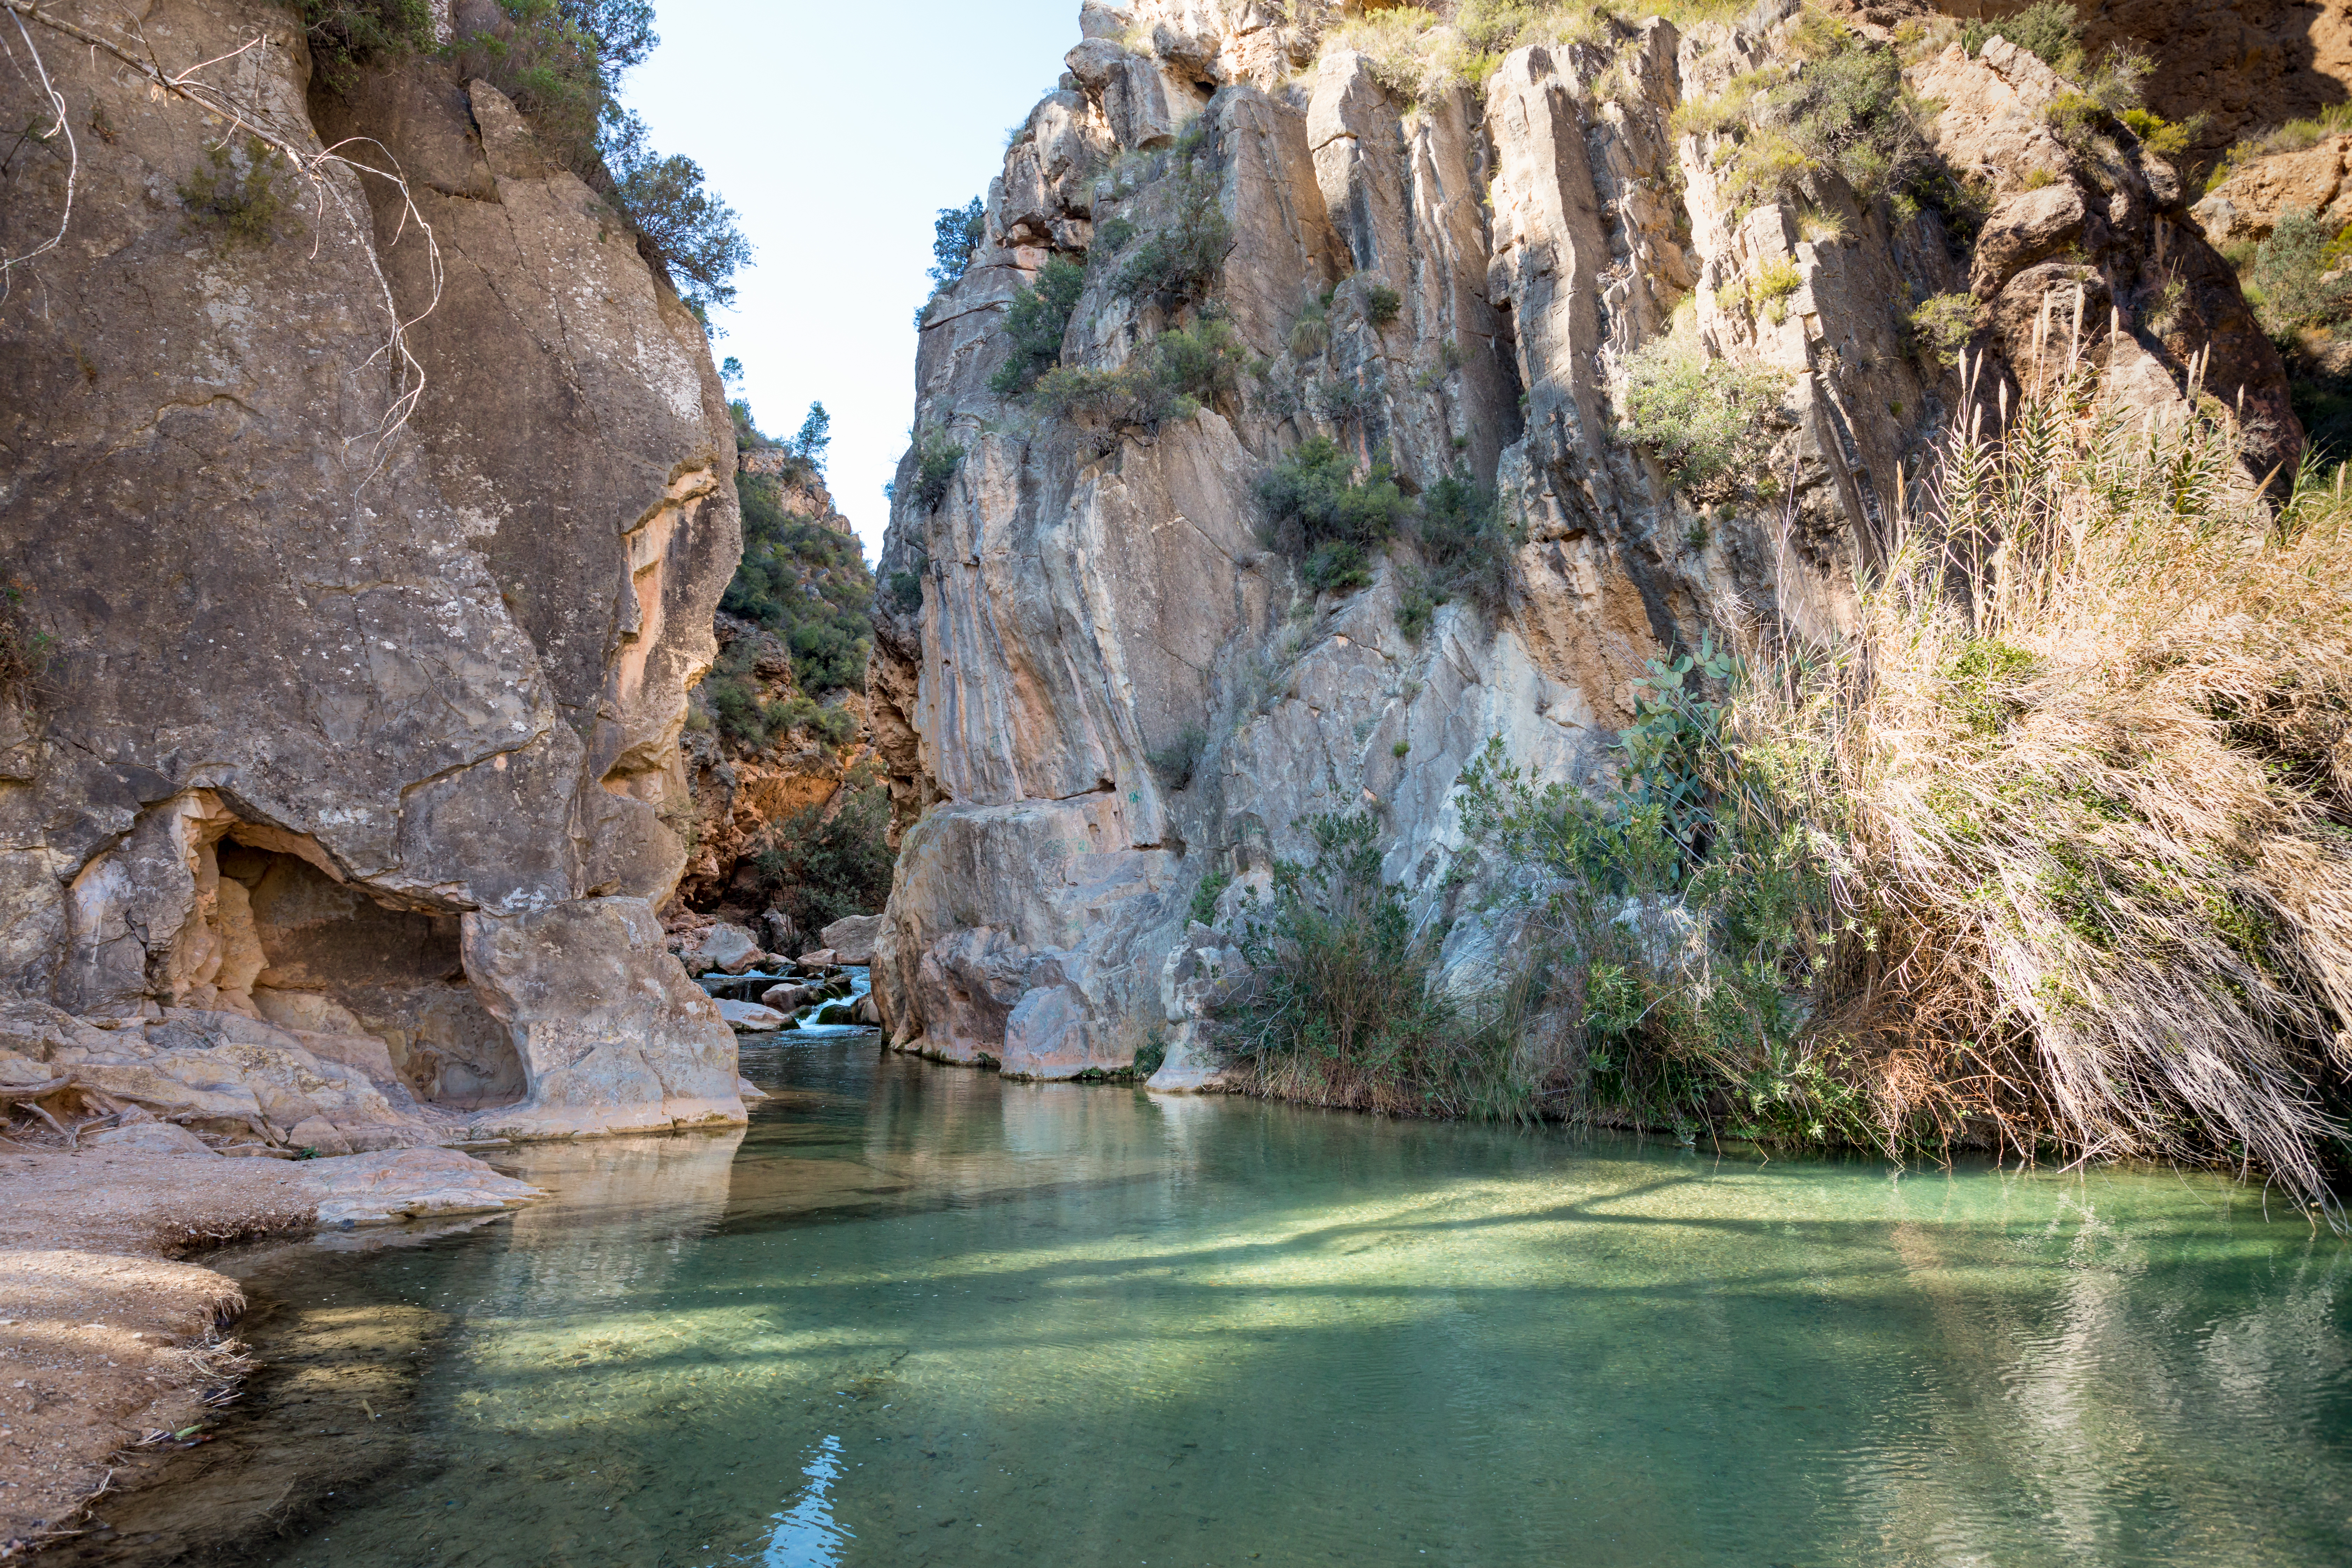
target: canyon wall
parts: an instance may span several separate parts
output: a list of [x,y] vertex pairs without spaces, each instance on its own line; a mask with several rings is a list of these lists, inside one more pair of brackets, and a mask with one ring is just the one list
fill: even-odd
[[[58,247],[14,271],[0,318],[0,551],[18,671],[0,721],[0,974],[11,994],[0,1047],[221,1136],[364,1147],[473,1135],[533,1136],[741,1121],[731,1033],[665,951],[655,911],[680,878],[687,690],[712,661],[711,614],[740,553],[733,430],[702,329],[603,200],[552,160],[510,100],[427,57],[326,86],[314,74],[296,12],[261,0],[159,0],[137,11],[62,0],[46,10],[172,77],[187,70],[245,120],[234,126],[106,48],[30,25],[71,130],[21,153],[8,171],[4,248],[20,256],[69,215]],[[0,74],[11,124],[44,123],[31,62],[12,37],[20,69]],[[249,136],[251,126],[309,155],[331,143],[351,162],[295,166]]]
[[[1470,909],[1454,784],[1490,738],[1514,763],[1574,784],[1601,780],[1649,660],[1694,646],[1717,615],[1773,616],[1804,637],[1840,625],[1964,392],[1957,371],[1917,345],[1907,317],[1925,300],[1965,297],[1988,394],[2030,362],[2053,314],[2085,321],[2085,353],[2118,395],[2151,409],[2183,410],[2195,344],[2212,347],[2207,388],[2242,416],[2252,462],[2289,461],[2301,447],[2278,360],[2190,220],[2180,178],[2125,135],[2110,159],[2061,146],[2042,112],[2064,84],[2016,48],[1913,52],[1906,79],[1930,105],[1935,152],[1986,207],[1973,245],[1932,206],[1859,198],[1833,171],[1809,175],[1801,195],[1743,204],[1727,187],[1725,136],[1675,117],[1788,49],[1797,7],[1769,0],[1738,25],[1607,24],[1591,42],[1516,48],[1485,81],[1406,88],[1332,31],[1358,8],[1237,0],[1087,0],[1063,79],[1013,138],[971,265],[924,315],[914,425],[879,575],[920,589],[883,598],[869,681],[875,732],[906,827],[875,986],[896,1047],[1041,1079],[1126,1069],[1148,1046],[1168,1048],[1155,1087],[1202,1087],[1218,1074],[1204,1024],[1240,959],[1224,931],[1277,857],[1302,858],[1316,814],[1370,812],[1417,921],[1445,923],[1444,983],[1474,987],[1491,975],[1509,934]],[[1060,350],[1063,366],[1114,370],[1173,327],[1213,314],[1235,333],[1249,367],[1195,416],[1126,430],[1059,418],[990,387],[1008,355],[1007,310],[1045,264],[1163,231],[1186,178],[1210,179],[1232,237],[1207,300],[1177,307],[1121,289],[1097,254]],[[1414,551],[1396,545],[1360,591],[1315,592],[1262,537],[1261,475],[1311,437],[1391,461],[1411,495],[1456,473],[1497,491],[1517,550],[1500,604],[1445,603],[1409,634]],[[1767,471],[1734,496],[1680,493],[1652,454],[1620,436],[1630,363],[1641,345],[1668,335],[1783,386]],[[961,448],[950,478],[927,485],[924,462]]]

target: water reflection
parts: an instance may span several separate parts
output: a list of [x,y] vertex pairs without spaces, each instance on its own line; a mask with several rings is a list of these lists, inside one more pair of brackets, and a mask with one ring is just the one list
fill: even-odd
[[803,1473],[809,1482],[787,1510],[773,1517],[777,1526],[759,1560],[765,1568],[836,1568],[845,1561],[842,1551],[854,1537],[836,1524],[831,1515],[830,1488],[842,1474],[839,1436],[828,1435],[823,1438]]
[[257,1543],[254,1561],[362,1568],[404,1564],[1295,1562],[1633,1564],[2295,1563],[2352,1561],[2352,1320],[2343,1247],[2219,1182],[2138,1173],[1892,1172],[1870,1163],[1721,1160],[1637,1142],[1375,1121],[1231,1100],[1157,1099],[1129,1089],[1021,1085],[835,1043],[749,1049],[746,1070],[772,1093],[747,1133],[523,1149],[512,1163],[559,1196],[506,1224],[417,1247],[311,1258],[270,1285],[276,1295],[436,1306],[461,1321],[428,1381],[432,1422],[415,1475],[466,1477],[467,1519],[445,1511],[441,1480],[387,1481],[318,1538]]

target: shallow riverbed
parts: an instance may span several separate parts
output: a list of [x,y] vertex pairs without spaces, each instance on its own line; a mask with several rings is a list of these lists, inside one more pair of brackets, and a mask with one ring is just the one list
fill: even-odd
[[[556,1202],[463,1234],[400,1247],[279,1250],[246,1265],[270,1313],[257,1347],[404,1313],[432,1318],[409,1418],[327,1498],[280,1506],[291,1533],[248,1542],[247,1562],[341,1567],[885,1563],[2292,1564],[2352,1562],[2352,1250],[2252,1189],[2162,1172],[1891,1171],[1883,1165],[1733,1157],[1632,1141],[1379,1121],[1229,1100],[1155,1099],[1131,1088],[1024,1085],[878,1054],[868,1037],[747,1048],[746,1072],[772,1092],[746,1135],[524,1149],[505,1164],[561,1190]],[[244,1443],[298,1445],[341,1385],[329,1351],[298,1422],[259,1400]],[[382,1371],[352,1351],[351,1390]]]

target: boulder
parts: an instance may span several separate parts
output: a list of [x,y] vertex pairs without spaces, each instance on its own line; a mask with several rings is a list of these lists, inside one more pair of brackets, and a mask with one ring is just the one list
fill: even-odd
[[832,948],[823,948],[802,953],[795,962],[802,970],[824,970],[835,967],[844,961]]
[[760,1089],[747,1079],[738,1078],[738,1095],[747,1102],[763,1100],[770,1097],[764,1091]]
[[524,1069],[529,1091],[520,1104],[485,1113],[473,1124],[478,1136],[547,1137],[742,1121],[733,1037],[718,1005],[683,974],[663,949],[661,926],[645,900],[618,897],[568,902],[541,913],[498,917],[482,910],[465,918],[465,967],[491,1016],[507,1030]]
[[480,1160],[451,1149],[424,1148],[390,1152],[350,1155],[300,1163],[298,1188],[318,1203],[318,1223],[323,1227],[352,1227],[433,1216],[474,1214],[514,1208],[545,1195],[541,1189],[503,1175]]
[[322,1117],[314,1117],[295,1125],[288,1133],[286,1141],[289,1147],[298,1150],[311,1150],[320,1156],[338,1156],[352,1154],[354,1151],[352,1142],[336,1127]]
[[721,1000],[716,1005],[726,1024],[738,1033],[760,1033],[772,1032],[793,1026],[793,1021],[790,1016],[776,1009],[757,1004]]
[[168,1121],[142,1120],[85,1135],[79,1142],[86,1148],[144,1153],[182,1154],[209,1158],[217,1158],[217,1152],[186,1129]]
[[855,1022],[870,1027],[880,1027],[882,1021],[877,1005],[871,992],[858,998],[853,1009],[852,1016]]
[[814,998],[815,994],[813,988],[805,985],[787,983],[772,986],[758,998],[761,1005],[788,1013],[796,1012]]
[[845,964],[866,965],[872,964],[875,948],[883,924],[882,915],[846,917],[824,927],[820,935],[823,949],[835,953],[835,962]]
[[738,975],[759,965],[765,955],[751,933],[742,926],[719,921],[702,933],[698,943],[688,951],[687,961],[689,970],[697,973],[712,971]]

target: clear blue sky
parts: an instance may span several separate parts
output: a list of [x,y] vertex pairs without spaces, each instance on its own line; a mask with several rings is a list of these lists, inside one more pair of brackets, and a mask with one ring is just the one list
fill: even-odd
[[1059,78],[1062,54],[1078,41],[1079,0],[895,0],[889,5],[845,5],[831,0],[658,0],[659,48],[624,82],[624,100],[647,121],[656,148],[693,157],[732,207],[757,252],[754,268],[740,277],[737,309],[715,314],[725,331],[714,353],[743,361],[744,392],[762,429],[789,437],[814,398],[833,414],[830,488],[875,559],[887,518],[883,488],[904,449],[913,405],[914,308],[928,296],[933,218],[940,207],[965,203],[1001,170],[1005,133]]

